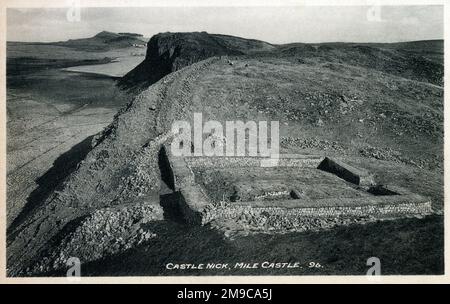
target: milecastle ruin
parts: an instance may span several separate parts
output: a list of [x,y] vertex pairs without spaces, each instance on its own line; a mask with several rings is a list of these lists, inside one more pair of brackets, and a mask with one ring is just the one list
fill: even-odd
[[282,231],[319,229],[359,222],[367,222],[388,219],[426,215],[432,213],[431,200],[402,188],[376,184],[371,174],[364,170],[353,167],[339,160],[326,157],[307,155],[281,155],[276,166],[268,167],[263,164],[268,158],[247,156],[221,157],[190,156],[180,157],[172,155],[168,144],[162,146],[160,153],[160,165],[162,181],[174,192],[181,215],[188,223],[201,225],[216,221],[231,221],[243,229],[259,231]]

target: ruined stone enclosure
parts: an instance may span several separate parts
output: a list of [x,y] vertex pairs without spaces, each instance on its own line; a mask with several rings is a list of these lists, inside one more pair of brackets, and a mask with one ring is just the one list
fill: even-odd
[[325,157],[306,155],[281,155],[277,166],[267,167],[262,164],[264,158],[254,157],[177,157],[170,154],[170,147],[163,147],[160,154],[163,181],[178,194],[178,207],[184,220],[192,224],[206,224],[211,222],[226,225],[232,224],[236,229],[272,232],[300,231],[329,228],[340,225],[406,217],[423,216],[432,212],[431,201],[427,198],[404,189],[387,185],[377,185],[369,172],[348,165],[338,160]]

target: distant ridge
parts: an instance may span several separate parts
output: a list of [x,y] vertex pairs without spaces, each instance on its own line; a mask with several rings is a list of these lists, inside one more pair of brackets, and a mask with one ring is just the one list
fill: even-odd
[[343,43],[339,42],[325,43],[292,43],[280,45],[275,45],[262,41],[226,35],[212,34],[205,32],[196,32],[174,33],[167,32],[154,35],[148,43],[146,57],[144,61],[120,80],[119,86],[128,89],[137,89],[144,88],[154,83],[166,75],[196,62],[215,56],[277,56],[294,60],[304,60],[309,58],[347,64],[361,67],[370,68],[410,79],[428,82],[438,85],[443,85],[443,40],[417,41],[393,43]]
[[134,33],[116,33],[105,31],[103,31],[90,38],[76,39],[71,39],[67,41],[63,41],[54,43],[48,43],[51,44],[73,48],[81,50],[92,51],[103,51],[113,49],[117,49],[122,48],[131,47],[135,45],[145,45],[145,41],[143,39],[143,35]]

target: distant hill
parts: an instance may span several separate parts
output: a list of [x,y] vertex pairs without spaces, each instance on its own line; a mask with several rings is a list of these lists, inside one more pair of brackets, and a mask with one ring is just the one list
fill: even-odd
[[101,51],[137,46],[145,47],[145,43],[142,35],[133,33],[116,33],[105,31],[103,31],[92,37],[80,39],[71,39],[67,41],[52,43],[51,44],[73,48],[81,50],[92,51]]
[[295,43],[276,45],[261,41],[225,35],[211,34],[206,32],[174,33],[167,32],[155,35],[149,41],[145,60],[121,79],[119,85],[125,88],[144,88],[152,84],[168,74],[191,64],[210,57],[227,55],[232,56],[271,57],[275,56],[289,60],[297,61],[331,62],[372,69],[414,80],[429,82],[441,86],[443,82],[443,40],[420,41],[397,43],[324,43],[317,44]]

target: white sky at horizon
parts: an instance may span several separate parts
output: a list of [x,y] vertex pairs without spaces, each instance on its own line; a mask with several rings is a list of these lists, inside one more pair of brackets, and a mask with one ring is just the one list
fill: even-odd
[[90,37],[101,31],[141,33],[146,37],[150,37],[160,32],[177,32],[206,31],[210,33],[225,34],[262,40],[272,43],[307,42],[311,43],[324,42],[394,42],[420,40],[443,39],[444,35],[443,22],[443,6],[381,6],[379,18],[368,18],[368,6],[308,6],[286,7],[196,7],[82,8],[80,22],[69,22],[66,16],[68,8],[7,8],[7,41],[49,42]]

